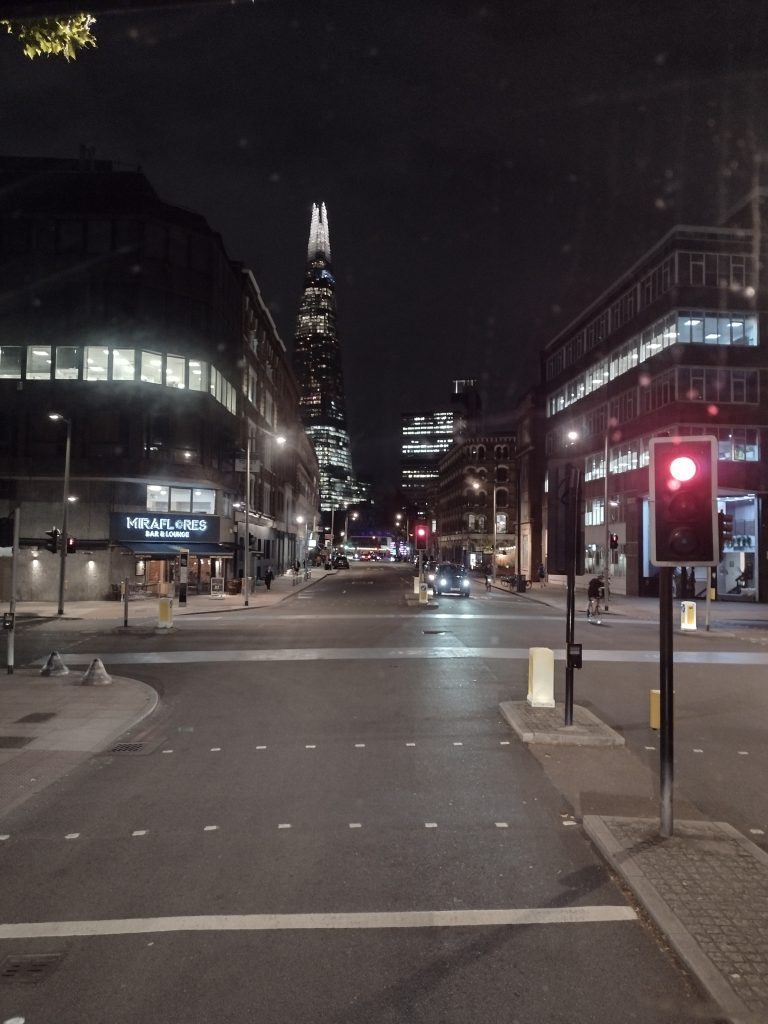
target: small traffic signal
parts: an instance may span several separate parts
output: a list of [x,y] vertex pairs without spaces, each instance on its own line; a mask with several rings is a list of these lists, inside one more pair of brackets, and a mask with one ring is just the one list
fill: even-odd
[[734,518],[732,514],[719,512],[717,517],[718,525],[719,555],[721,561],[726,548],[731,548],[733,541],[733,528]]
[[427,548],[429,532],[427,526],[419,524],[415,528],[415,544],[416,550],[426,550]]
[[58,528],[54,528],[46,532],[46,536],[48,539],[45,545],[46,549],[52,553],[57,553],[59,544],[59,540],[61,532]]
[[66,551],[68,555],[75,554],[77,550],[77,545],[76,538],[68,535],[66,542]]
[[650,562],[657,566],[712,565],[717,563],[717,440],[713,437],[682,438],[678,437],[657,437],[650,440],[650,475],[651,527]]
[[0,518],[0,547],[13,547],[14,521],[12,516],[8,517]]
[[619,541],[618,533],[611,533],[609,537],[609,543],[610,549],[614,550],[618,549]]

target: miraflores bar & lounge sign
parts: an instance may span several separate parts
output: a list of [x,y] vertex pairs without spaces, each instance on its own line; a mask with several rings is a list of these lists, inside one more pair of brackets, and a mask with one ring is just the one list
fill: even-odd
[[140,513],[113,513],[110,517],[110,538],[114,543],[129,542],[183,543],[185,542],[219,542],[219,516],[183,513],[168,513],[156,514],[138,512]]

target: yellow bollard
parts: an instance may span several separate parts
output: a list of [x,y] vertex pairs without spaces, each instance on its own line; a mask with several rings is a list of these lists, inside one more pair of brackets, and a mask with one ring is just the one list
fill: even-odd
[[555,707],[554,690],[554,653],[550,648],[529,648],[528,696],[527,694],[527,703],[533,707]]
[[173,624],[173,599],[168,597],[161,597],[158,603],[158,628],[172,628]]
[[660,689],[650,689],[650,708],[649,723],[651,729],[656,730],[660,729]]

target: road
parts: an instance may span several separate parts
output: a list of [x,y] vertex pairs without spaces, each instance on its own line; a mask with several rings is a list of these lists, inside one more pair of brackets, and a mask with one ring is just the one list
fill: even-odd
[[[2,922],[19,924],[19,937],[0,940],[0,954],[61,955],[39,984],[0,983],[0,1022],[198,1022],[489,1022],[683,1022],[719,1019],[716,1011],[678,966],[608,873],[576,822],[586,795],[567,756],[534,755],[516,740],[499,713],[498,703],[526,695],[528,646],[562,647],[563,617],[550,609],[477,588],[473,599],[447,598],[434,611],[405,606],[411,580],[404,567],[373,565],[331,575],[276,608],[188,617],[167,635],[88,623],[69,631],[44,623],[19,634],[19,660],[41,657],[51,648],[100,657],[159,690],[159,710],[129,736],[134,752],[99,756],[2,819]],[[766,828],[768,809],[756,783],[766,767],[758,723],[765,720],[764,667],[749,663],[724,677],[716,651],[752,652],[740,638],[677,638],[681,650],[705,657],[677,671],[678,785],[686,800],[746,831]],[[647,724],[648,689],[656,669],[642,658],[655,642],[655,631],[644,622],[612,623],[602,629],[578,625],[591,658],[577,678],[577,698],[625,733],[632,757],[652,774],[656,741]]]

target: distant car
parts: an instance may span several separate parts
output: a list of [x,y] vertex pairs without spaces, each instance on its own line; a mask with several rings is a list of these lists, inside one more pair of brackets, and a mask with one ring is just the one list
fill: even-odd
[[470,579],[464,567],[453,563],[440,563],[436,568],[433,589],[436,595],[442,594],[455,593],[463,597],[470,597]]
[[333,561],[333,567],[336,569],[349,569],[349,562],[347,557],[340,555],[336,555]]

